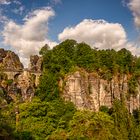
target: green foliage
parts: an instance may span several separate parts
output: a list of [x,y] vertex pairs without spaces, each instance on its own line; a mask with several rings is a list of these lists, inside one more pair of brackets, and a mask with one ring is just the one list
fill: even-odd
[[97,113],[95,113],[87,111],[79,111],[77,112],[76,112],[73,118],[70,122],[69,131],[69,135],[70,139],[77,140],[82,139],[86,139],[105,140],[113,139],[113,136],[111,132],[114,128],[114,123],[110,116],[101,112]]
[[[118,52],[114,50],[99,50],[91,48],[90,46],[84,43],[78,43],[73,40],[66,40],[58,45],[51,50],[47,44],[40,51],[40,55],[42,55],[43,61],[43,72],[41,77],[39,86],[38,86],[35,94],[36,96],[32,102],[19,103],[19,114],[16,115],[15,112],[16,105],[11,103],[4,108],[0,106],[2,109],[0,115],[0,139],[3,138],[22,140],[45,140],[43,139],[50,140],[92,140],[136,140],[140,139],[140,114],[138,109],[132,114],[129,113],[126,107],[126,103],[123,96],[121,97],[121,101],[115,100],[111,109],[110,109],[105,106],[100,106],[100,112],[82,111],[77,111],[72,103],[68,102],[65,102],[60,98],[61,92],[59,89],[59,83],[60,79],[64,79],[66,74],[76,71],[78,67],[78,69],[84,69],[89,72],[93,72],[99,75],[100,78],[105,79],[109,81],[116,75],[120,75],[127,74],[131,77],[128,83],[129,89],[127,94],[135,96],[137,92],[136,90],[137,86],[138,79],[140,75],[140,58],[134,57],[128,50],[124,49],[119,50]],[[6,75],[1,72],[0,75],[0,81],[10,86],[13,81],[7,79]],[[6,94],[5,93],[3,88],[1,88],[0,95],[0,105],[3,104],[2,100]],[[20,116],[18,122],[16,120],[16,116]],[[88,88],[90,93],[91,88],[89,84]]]
[[106,113],[109,113],[109,108],[106,106],[101,106],[99,109],[99,111]]
[[122,49],[120,51],[119,50],[117,54],[118,54],[117,60],[117,64],[118,64],[120,68],[119,69],[120,72],[127,73],[132,72],[133,66],[133,62],[134,58],[130,51],[129,51],[124,48]]
[[53,75],[50,71],[50,73],[48,72],[44,72],[41,78],[39,87],[38,88],[36,92],[36,94],[41,98],[39,99],[48,101],[53,100],[59,97],[59,93],[58,80],[59,80],[57,76]]
[[[127,74],[132,75],[128,83],[129,88],[128,95],[136,95],[137,79],[140,75],[140,59],[132,55],[130,51],[123,49],[119,50],[118,52],[114,50],[101,50],[93,49],[88,45],[84,43],[78,43],[73,40],[66,40],[55,47],[51,50],[42,48],[44,53],[41,53],[43,58],[43,74],[40,80],[40,84],[37,91],[37,95],[43,102],[46,101],[50,103],[56,104],[56,100],[60,99],[59,95],[61,94],[59,90],[59,85],[58,87],[59,80],[64,78],[66,74],[77,69],[77,67],[84,69],[89,72],[94,72],[98,74],[101,78],[110,81],[114,75],[118,75]],[[62,112],[60,104],[52,105],[56,107],[56,110],[50,113],[47,117],[51,118],[55,118],[55,120],[53,120],[54,124],[48,124],[51,126],[49,133],[46,134],[46,139],[75,139],[73,140],[80,139],[104,139],[102,140],[112,139],[121,140],[134,139],[138,137],[138,133],[135,133],[135,122],[132,116],[128,112],[126,108],[123,99],[123,95],[121,98],[121,102],[117,100],[114,103],[113,108],[109,109],[105,106],[100,107],[101,112],[97,113],[87,112],[82,111],[75,112],[73,118],[66,117],[60,117],[59,121],[56,120],[56,113],[58,117]],[[89,86],[89,92],[90,90],[90,84]],[[71,114],[70,112],[65,114]],[[138,126],[136,130],[138,132]]]
[[59,98],[59,89],[58,84],[60,77],[62,77],[71,70],[74,65],[74,61],[72,61],[73,51],[74,53],[74,48],[76,44],[76,42],[72,40],[68,40],[64,42],[63,41],[60,45],[56,46],[53,50],[48,50],[44,53],[43,54],[43,68],[44,72],[41,78],[39,87],[37,91],[38,96],[43,100],[48,100],[46,101],[57,99],[55,98]]
[[49,47],[46,43],[41,49],[39,53],[41,55],[45,55],[50,48]]
[[133,121],[135,124],[134,128],[135,126],[134,130],[133,128],[135,139],[139,139],[140,137],[140,132],[139,134],[140,130],[140,108],[133,111]]
[[31,134],[31,133],[27,131],[22,131],[24,132],[16,132],[14,135],[14,139],[17,140],[35,140]]
[[13,82],[13,79],[7,79],[6,82],[6,83],[9,87]]
[[93,65],[95,62],[96,61],[94,55],[95,57],[95,53],[93,49],[91,49],[91,47],[84,43],[80,43],[79,45],[78,43],[76,47],[75,45],[75,50],[74,61],[76,61],[76,65],[80,67],[85,68],[87,70],[92,71],[94,69]]
[[[127,109],[124,101],[123,100],[121,101],[116,99],[114,102],[113,107],[112,113],[111,116],[113,117],[116,128],[116,133],[118,133],[118,135],[117,135],[119,139],[125,139],[123,140],[131,139],[133,132],[134,123],[132,117],[129,113]],[[134,139],[134,136],[133,137]]]
[[136,96],[137,94],[137,89],[136,91],[138,84],[136,83],[138,83],[136,79],[136,77],[132,76],[134,77],[130,77],[132,78],[128,81],[129,91],[128,90],[129,95],[131,95]]
[[40,99],[36,98],[30,103],[25,103],[20,105],[20,120],[18,130],[22,132],[23,131],[32,132],[32,136],[36,139],[45,139],[47,136],[52,134],[57,128],[60,128],[67,129],[69,121],[70,121],[75,111],[73,104],[64,102],[61,100],[53,100],[53,102],[49,102],[43,101],[43,103]]
[[[136,76],[139,72],[139,62],[140,60],[132,55],[131,52],[123,48],[117,52],[114,50],[99,50],[93,49],[88,45],[84,43],[77,43],[76,41],[72,40],[66,40],[55,47],[54,47],[51,51],[47,45],[46,45],[41,49],[41,53],[43,58],[43,74],[40,81],[40,84],[37,91],[37,95],[43,100],[48,100],[46,101],[53,100],[59,97],[60,93],[58,85],[59,84],[59,80],[64,78],[66,74],[72,71],[75,71],[77,67],[83,68],[87,71],[91,72],[95,72],[99,74],[101,78],[110,81],[114,75],[123,74],[128,74],[128,73]],[[136,79],[132,78],[131,78],[128,85],[129,85],[129,90],[130,94],[134,94],[136,87]]]
[[5,140],[12,140],[14,136],[15,124],[15,122],[14,117],[15,119],[13,112],[13,106],[11,105],[9,105],[5,108],[0,108],[0,139]]

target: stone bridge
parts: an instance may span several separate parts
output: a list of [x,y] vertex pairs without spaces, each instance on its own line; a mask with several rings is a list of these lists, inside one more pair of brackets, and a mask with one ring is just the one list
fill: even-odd
[[3,74],[4,72],[6,74],[8,79],[12,79],[13,80],[18,78],[18,76],[22,75],[20,74],[25,74],[25,75],[29,74],[30,75],[34,75],[35,76],[35,80],[36,86],[39,82],[39,79],[42,73],[39,71],[31,71],[27,69],[22,69],[24,70],[3,70]]

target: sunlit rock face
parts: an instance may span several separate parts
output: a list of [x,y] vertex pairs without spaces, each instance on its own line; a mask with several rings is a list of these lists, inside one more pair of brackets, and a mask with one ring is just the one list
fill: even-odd
[[116,98],[121,100],[123,98],[125,99],[127,108],[131,112],[140,106],[140,84],[137,89],[138,93],[136,97],[131,96],[129,99],[127,98],[128,94],[128,81],[130,77],[126,75],[122,75],[114,76],[111,81],[104,80],[99,77],[99,75],[91,73],[88,73],[84,71],[80,72],[81,71],[74,72],[76,73],[71,74],[64,79],[65,80],[60,82],[62,83],[60,85],[63,91],[62,97],[67,101],[69,101],[73,102],[78,109],[82,110],[86,109],[94,111],[99,111],[99,108],[102,106],[112,107],[113,102]]
[[35,82],[33,75],[29,74],[31,73],[27,71],[22,71],[24,72],[20,75],[19,76],[17,80],[18,86],[21,90],[21,93],[23,100],[31,100],[34,95],[34,87],[35,89],[34,84],[34,80]]
[[[99,111],[100,107],[103,106],[112,107],[113,102],[116,98],[120,100],[125,99],[125,103],[129,111],[131,112],[135,109],[137,109],[140,105],[140,79],[138,79],[137,87],[136,92],[137,92],[136,96],[129,95],[129,99],[128,96],[128,92],[129,88],[128,86],[128,82],[131,77],[130,75],[119,74],[113,77],[112,80],[105,80],[100,77],[97,73],[89,73],[84,70],[79,70],[77,71],[66,75],[64,79],[59,81],[60,90],[63,91],[61,95],[64,100],[73,102],[77,108],[78,109],[82,110],[87,109],[93,111]],[[19,57],[14,53],[10,51],[5,51],[4,49],[0,49],[0,67],[2,70],[0,73],[1,74],[0,83],[0,91],[8,94],[5,96],[7,101],[10,101],[11,99],[16,102],[19,96],[20,96],[20,101],[31,101],[37,87],[39,83],[39,78],[41,74],[42,68],[42,58],[36,55],[30,57],[30,67],[27,69],[23,69],[23,66],[19,59]]]

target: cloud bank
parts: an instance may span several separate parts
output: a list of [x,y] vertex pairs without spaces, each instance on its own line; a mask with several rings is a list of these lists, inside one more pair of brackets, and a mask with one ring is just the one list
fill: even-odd
[[71,27],[67,27],[62,31],[64,32],[60,33],[58,37],[60,41],[64,41],[66,39],[73,39],[79,42],[84,42],[88,44],[92,47],[96,47],[99,49],[112,49],[119,50],[123,48],[125,48],[129,50],[135,55],[140,55],[139,50],[133,43],[128,42],[126,33],[124,29],[121,24],[115,23],[110,23],[104,20],[98,20],[86,19],[84,20],[75,26]]
[[134,22],[137,28],[140,28],[140,0],[130,0],[129,4],[128,5],[131,10],[133,13],[134,18]]
[[109,48],[118,49],[122,48],[126,44],[127,40],[126,34],[124,28],[120,25],[122,24],[114,23],[109,23],[103,20],[99,20],[85,19],[77,25],[73,27],[69,27],[65,28],[63,32],[59,34],[59,40],[62,41],[69,38],[70,39],[74,39],[78,41],[78,42],[82,42],[83,41],[87,43],[93,47],[97,47],[100,49],[105,49]]
[[30,13],[24,18],[23,22],[25,22],[22,25],[18,24],[11,20],[7,22],[2,33],[3,35],[4,42],[5,44],[10,46],[18,53],[20,57],[22,62],[27,66],[27,60],[28,60],[30,55],[34,54],[38,54],[39,51],[42,46],[47,43],[50,46],[55,46],[56,44],[56,42],[51,42],[48,38],[47,40],[48,28],[48,23],[49,19],[55,15],[54,11],[49,7],[47,7],[42,9],[36,10]]

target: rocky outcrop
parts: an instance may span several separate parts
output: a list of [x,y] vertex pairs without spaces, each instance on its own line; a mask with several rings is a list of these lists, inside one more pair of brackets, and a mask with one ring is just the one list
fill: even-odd
[[8,51],[3,50],[5,49],[0,49],[0,63],[2,63],[4,57],[5,59],[7,52]]
[[0,49],[0,64],[1,68],[3,68],[5,70],[22,70],[23,69],[23,65],[20,61],[18,55],[17,56],[14,52],[10,51],[5,51],[4,49]]
[[30,60],[29,69],[32,71],[41,71],[42,67],[42,57],[40,57],[37,55],[32,55],[31,57],[30,55]]
[[34,95],[35,90],[34,92],[35,88],[35,79],[34,75],[33,75],[29,72],[28,71],[24,71],[21,75],[20,74],[17,80],[17,85],[18,87],[21,91],[21,93],[23,101],[28,100],[30,100],[31,102],[31,100]]
[[[62,92],[62,96],[66,101],[70,101],[74,103],[77,108],[82,110],[86,109],[94,111],[99,111],[100,106],[105,106],[112,107],[113,102],[116,98],[120,100],[124,99],[129,111],[132,112],[132,111],[140,106],[140,79],[138,79],[138,81],[136,91],[137,94],[132,96],[133,95],[128,94],[129,86],[128,87],[128,82],[132,76],[123,74],[121,75],[119,74],[115,76],[113,76],[112,80],[105,80],[100,77],[97,73],[89,73],[83,70],[79,70],[75,72],[67,75],[66,75],[64,80],[60,80],[59,84]],[[4,49],[0,49],[0,66],[3,70],[0,73],[0,92],[3,91],[3,93],[7,93],[6,98],[10,101],[11,99],[15,101],[16,102],[20,95],[20,100],[23,101],[31,101],[32,97],[34,96],[35,88],[38,88],[37,87],[39,83],[39,78],[41,74],[42,66],[42,58],[36,55],[30,57],[30,68],[28,69],[23,69],[23,66],[19,59],[19,57],[14,53],[10,51],[5,51]]]
[[63,81],[61,79],[60,85],[63,93],[62,96],[66,101],[70,101],[74,103],[78,109],[86,109],[95,111],[99,111],[99,108],[102,106],[106,106],[110,108],[112,105],[114,99],[120,99],[124,98],[126,102],[126,104],[130,112],[132,112],[132,110],[138,108],[140,105],[140,84],[137,88],[138,93],[136,97],[130,96],[128,99],[128,81],[130,78],[130,76],[126,75],[122,75],[114,76],[111,81],[108,81],[101,78],[100,77],[99,75],[92,73],[88,73],[84,71],[81,72],[79,71],[76,72],[67,76]]
[[42,60],[37,56],[32,58],[31,60],[32,66],[36,65],[36,68],[31,70],[25,69],[23,67],[22,63],[21,63],[19,58],[15,53],[11,51],[7,51],[3,49],[0,49],[0,88],[5,94],[6,99],[11,100],[11,99],[16,102],[20,96],[20,101],[27,101],[25,100],[31,101],[31,100],[34,95],[35,89],[39,83],[39,78],[41,74],[42,73],[36,72],[40,70]]
[[[14,77],[14,79],[9,79],[8,75],[7,77],[7,71],[5,74],[4,72],[0,73],[1,74],[0,85],[0,89],[4,91],[6,96],[10,98],[15,102],[17,102],[17,100],[24,101],[31,101],[33,96],[34,96],[34,93],[38,83],[36,83],[37,80],[35,79],[39,79],[37,78],[39,77],[29,71],[25,70],[21,72],[16,74]],[[10,73],[9,71],[8,73]],[[13,73],[12,71],[11,73]],[[38,76],[38,73],[37,74]]]

